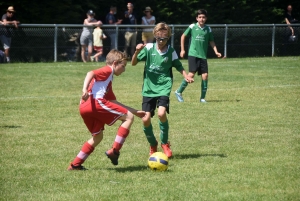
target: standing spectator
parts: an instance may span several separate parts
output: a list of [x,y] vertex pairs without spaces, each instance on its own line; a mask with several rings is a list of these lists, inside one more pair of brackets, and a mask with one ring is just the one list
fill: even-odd
[[[142,17],[142,25],[154,25],[156,21],[155,18],[156,17],[152,15],[153,10],[149,7],[146,7],[144,11],[145,15],[146,16]],[[150,43],[153,42],[154,37],[153,34],[153,28],[146,27],[148,28],[144,28],[142,34],[142,40],[144,44]]]
[[105,39],[106,37],[101,28],[100,25],[96,25],[98,26],[94,29],[93,34],[94,49],[96,52],[97,53],[93,56],[91,56],[91,61],[95,61],[93,60],[99,61],[99,56],[101,59],[103,52],[103,43],[102,39]]
[[[1,41],[3,45],[3,47],[5,51],[6,62],[8,63],[10,62],[10,58],[9,54],[11,43],[11,38],[12,32],[14,28],[18,28],[18,24],[21,23],[16,19],[15,14],[16,11],[15,11],[13,6],[10,6],[2,17],[2,23],[5,27],[6,26],[0,36]],[[15,27],[8,26],[6,25],[12,25]]]
[[[133,27],[128,27],[126,28],[125,37],[125,51],[129,56],[128,51],[129,46],[131,50],[131,57],[134,53],[136,44],[137,34],[137,32],[136,27],[132,28]],[[134,7],[132,3],[128,3],[127,6],[128,10],[126,12],[125,10],[125,15],[124,24],[135,25],[137,24],[137,20],[136,13],[133,11]]]
[[[93,28],[91,27],[83,27],[83,30],[80,38],[81,50],[81,57],[83,62],[89,61],[93,50]],[[89,10],[87,13],[87,17],[84,21],[83,24],[92,26],[91,25],[99,26],[103,23],[100,21],[98,21],[94,18],[95,14],[93,10]],[[85,57],[86,48],[88,48],[88,54],[86,59],[86,55]]]
[[[285,20],[286,24],[290,25],[294,23],[297,23],[298,22],[292,14],[292,5],[288,5],[287,8],[287,12],[285,14]],[[294,28],[292,26],[288,26],[289,31],[290,30],[288,35],[290,36],[294,36],[295,35]]]
[[[113,25],[121,24],[122,23],[122,19],[118,19],[118,21],[117,21],[115,16],[117,13],[117,8],[115,6],[111,6],[110,8],[110,12],[106,15],[106,24]],[[111,41],[111,45],[110,49],[112,50],[113,49],[117,49],[116,44],[116,31],[114,30],[111,30],[107,31],[107,32],[109,36]]]

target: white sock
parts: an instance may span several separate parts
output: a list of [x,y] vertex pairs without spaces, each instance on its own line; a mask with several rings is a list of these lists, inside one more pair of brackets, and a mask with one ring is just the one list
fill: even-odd
[[7,62],[11,61],[10,60],[10,57],[6,57]]

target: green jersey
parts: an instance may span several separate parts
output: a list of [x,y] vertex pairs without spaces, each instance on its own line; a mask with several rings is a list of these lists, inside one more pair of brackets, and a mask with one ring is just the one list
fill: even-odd
[[170,93],[172,88],[173,80],[172,67],[176,67],[176,70],[180,72],[184,70],[182,65],[175,50],[170,45],[165,53],[161,53],[157,50],[156,43],[148,43],[140,52],[137,57],[138,61],[145,61],[144,72],[144,77],[142,93],[143,96],[148,97],[170,96]]
[[211,28],[208,26],[204,25],[204,27],[202,28],[197,24],[199,23],[196,23],[192,24],[185,30],[184,35],[187,36],[191,36],[191,40],[188,56],[191,56],[199,58],[206,59],[207,57],[207,53],[208,45],[210,41],[214,41],[214,39]]

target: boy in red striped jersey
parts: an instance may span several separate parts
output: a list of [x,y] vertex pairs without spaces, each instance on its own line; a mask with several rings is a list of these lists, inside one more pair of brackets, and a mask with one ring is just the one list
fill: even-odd
[[93,152],[95,147],[102,141],[103,137],[104,125],[113,125],[118,120],[122,121],[119,128],[114,142],[111,149],[105,152],[105,153],[114,165],[118,165],[118,160],[122,146],[129,133],[135,115],[141,118],[145,116],[145,112],[128,107],[117,101],[112,89],[112,85],[113,75],[119,76],[125,71],[125,67],[127,63],[127,58],[125,54],[117,50],[113,49],[108,54],[106,58],[106,63],[107,65],[101,68],[88,72],[85,78],[82,91],[82,95],[79,108],[81,116],[83,119],[86,126],[92,135],[92,138],[85,142],[78,154],[68,167],[68,170],[86,170],[82,165],[89,155]]

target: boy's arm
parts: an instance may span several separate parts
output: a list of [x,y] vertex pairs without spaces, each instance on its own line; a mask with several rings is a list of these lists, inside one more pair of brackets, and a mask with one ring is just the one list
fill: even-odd
[[222,54],[218,52],[217,48],[214,41],[210,41],[210,44],[214,51],[217,57],[221,57],[222,55]]
[[183,58],[185,54],[184,44],[185,40],[185,37],[187,37],[183,34],[182,33],[181,40],[181,48],[180,57]]
[[194,81],[194,79],[188,76],[184,69],[181,71],[180,72],[188,83],[193,83]]
[[138,44],[136,47],[136,50],[133,55],[132,58],[131,62],[132,66],[135,66],[138,62],[137,57],[139,53],[146,45],[142,44]]
[[88,88],[91,81],[94,77],[94,75],[95,75],[93,71],[89,71],[91,72],[88,72],[85,78],[82,91],[82,99],[86,101],[89,97]]
[[146,114],[145,111],[135,110],[137,109],[132,108],[121,103],[116,100],[110,100],[110,101],[123,107],[130,111],[130,112],[138,117],[143,118],[145,115]]

